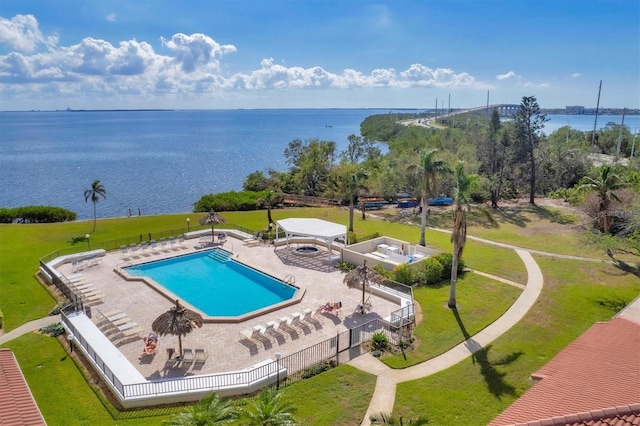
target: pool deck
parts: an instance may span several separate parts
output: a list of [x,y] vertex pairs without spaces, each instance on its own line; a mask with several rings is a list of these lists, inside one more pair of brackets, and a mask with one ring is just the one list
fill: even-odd
[[[71,264],[60,265],[57,270],[68,277],[79,276],[102,294],[102,303],[92,306],[92,320],[100,326],[108,322],[100,315],[119,311],[125,316],[112,321],[120,325],[129,324],[134,333],[126,339],[111,339],[120,351],[145,378],[152,379],[224,372],[240,370],[269,359],[274,359],[277,352],[284,357],[332,337],[341,332],[377,317],[384,318],[400,308],[399,304],[371,295],[372,310],[364,315],[354,312],[362,299],[362,289],[350,289],[343,283],[344,273],[322,262],[329,254],[325,249],[317,256],[303,256],[292,253],[294,247],[280,246],[275,249],[273,245],[246,244],[240,239],[229,237],[220,247],[233,253],[233,259],[280,279],[290,276],[295,278],[295,285],[306,291],[300,302],[238,323],[206,323],[182,339],[183,348],[207,350],[208,358],[204,363],[192,363],[186,367],[168,361],[166,348],[178,349],[178,336],[161,336],[156,354],[142,356],[144,345],[142,338],[152,331],[151,324],[158,316],[171,308],[175,304],[145,283],[138,281],[127,281],[115,272],[117,268],[176,256],[201,250],[198,239],[186,240],[183,247],[175,246],[153,255],[150,250],[129,261],[122,260],[120,251],[108,252],[99,263],[75,272]],[[309,323],[307,327],[297,328],[297,333],[284,333],[269,344],[250,344],[242,338],[241,331],[308,309],[316,310],[323,303],[341,301],[343,306],[340,315],[320,314],[321,322]]]

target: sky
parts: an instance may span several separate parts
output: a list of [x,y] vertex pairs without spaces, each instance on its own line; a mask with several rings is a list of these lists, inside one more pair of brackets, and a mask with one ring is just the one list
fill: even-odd
[[570,105],[596,106],[600,80],[602,84],[600,107],[640,108],[640,2],[636,0],[388,0],[206,0],[192,1],[146,0],[0,0],[0,110],[111,109],[366,108],[464,108],[498,103],[519,104],[523,96],[535,96],[541,108],[560,108]]

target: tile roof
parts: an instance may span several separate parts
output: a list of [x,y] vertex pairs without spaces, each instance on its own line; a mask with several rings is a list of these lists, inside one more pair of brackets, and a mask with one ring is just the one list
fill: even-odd
[[0,425],[47,425],[33,397],[20,368],[12,352],[8,349],[4,349],[0,348]]
[[491,426],[506,425],[586,425],[590,426],[605,425],[640,425],[640,324],[621,318],[615,318],[609,322],[597,323],[569,345],[548,363],[530,377],[537,383],[490,423]]

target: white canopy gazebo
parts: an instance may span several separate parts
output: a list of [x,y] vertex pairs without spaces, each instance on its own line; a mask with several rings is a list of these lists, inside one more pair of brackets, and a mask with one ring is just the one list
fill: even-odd
[[331,222],[313,218],[289,218],[276,221],[276,236],[280,228],[285,232],[287,244],[288,245],[291,238],[298,237],[306,237],[315,238],[325,241],[330,254],[335,240],[342,239],[346,245],[347,237],[347,227]]

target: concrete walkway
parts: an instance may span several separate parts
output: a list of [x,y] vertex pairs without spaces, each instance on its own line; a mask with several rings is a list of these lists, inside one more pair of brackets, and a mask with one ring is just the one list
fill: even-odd
[[4,334],[0,335],[0,345],[5,343],[22,335],[39,329],[48,325],[60,322],[61,318],[59,314],[53,316],[49,316],[37,319],[24,324]]
[[486,346],[519,322],[533,305],[540,294],[543,286],[543,279],[542,272],[529,251],[521,249],[515,250],[524,263],[528,274],[527,283],[522,293],[510,308],[499,318],[485,329],[448,351],[436,357],[424,362],[402,370],[391,369],[369,353],[352,360],[349,364],[359,369],[378,376],[375,389],[369,406],[361,425],[367,426],[371,424],[369,420],[370,415],[381,412],[392,413],[394,405],[397,384],[425,377],[448,368],[467,358],[480,349]]

